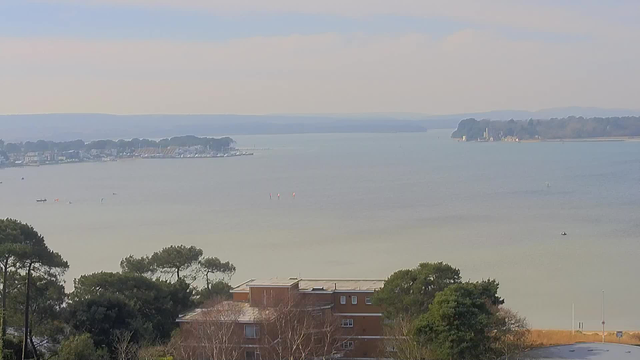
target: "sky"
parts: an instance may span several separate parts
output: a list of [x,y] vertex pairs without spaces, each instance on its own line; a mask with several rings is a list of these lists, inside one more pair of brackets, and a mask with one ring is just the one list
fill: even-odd
[[430,114],[445,114],[509,109],[530,110],[567,106],[640,109],[640,0],[321,0],[0,0],[0,114],[88,112],[122,114],[221,114],[412,112]]

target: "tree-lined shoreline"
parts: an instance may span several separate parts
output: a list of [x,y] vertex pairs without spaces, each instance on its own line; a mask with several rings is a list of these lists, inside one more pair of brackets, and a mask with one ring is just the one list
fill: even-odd
[[573,140],[602,139],[621,140],[625,138],[640,137],[640,117],[636,116],[621,117],[587,118],[571,116],[566,118],[543,120],[513,120],[503,121],[467,119],[460,121],[457,128],[452,134],[452,138],[468,141],[517,141],[540,140]]
[[134,138],[130,140],[98,140],[87,142],[80,140],[57,142],[41,140],[33,142],[6,143],[0,139],[0,167],[26,166],[101,161],[111,161],[122,158],[202,158],[250,155],[250,153],[237,151],[234,147],[235,141],[229,137],[215,138],[189,135],[155,140]]

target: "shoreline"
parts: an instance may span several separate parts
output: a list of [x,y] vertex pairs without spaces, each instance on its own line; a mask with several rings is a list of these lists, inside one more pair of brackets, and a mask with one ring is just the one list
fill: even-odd
[[[545,142],[558,143],[571,142],[575,143],[586,142],[640,142],[640,136],[625,136],[623,137],[600,137],[588,138],[566,139],[531,139],[515,141],[506,141],[502,140],[496,141],[480,141],[474,140],[465,142],[477,142],[482,143],[489,142],[520,143],[540,143]],[[460,142],[464,142],[459,138],[453,138],[451,139]]]
[[[535,347],[543,347],[569,345],[580,343],[600,343],[602,340],[602,330],[589,331],[589,330],[584,331],[574,330],[573,334],[571,330],[535,329],[530,329],[529,339]],[[610,343],[640,346],[640,332],[631,330],[605,330],[605,342]],[[622,338],[618,338],[615,333],[622,331]]]
[[38,164],[11,164],[8,166],[0,166],[0,170],[14,168],[25,168],[47,166],[92,163],[107,163],[131,160],[161,160],[165,159],[174,160],[199,159],[229,158],[247,156],[253,156],[255,153],[244,153],[240,154],[231,154],[224,156],[211,156],[189,157],[143,157],[139,156],[133,157],[125,157],[106,160],[86,160],[80,161],[58,162],[54,162]]
[[600,137],[592,138],[570,139],[549,139],[533,140],[539,142],[619,142],[636,141],[640,141],[640,137],[634,136],[632,137]]

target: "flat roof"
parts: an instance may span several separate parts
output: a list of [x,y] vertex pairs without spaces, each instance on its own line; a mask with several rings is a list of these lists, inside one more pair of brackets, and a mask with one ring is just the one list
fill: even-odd
[[251,307],[250,304],[242,302],[224,301],[210,308],[200,308],[179,317],[178,322],[185,322],[214,321],[230,321],[244,323],[254,323],[270,315],[271,311],[272,310],[255,307]]
[[277,287],[280,286],[292,286],[297,283],[300,291],[328,291],[332,292],[337,291],[374,291],[382,288],[385,280],[377,279],[337,279],[289,278],[284,279],[274,278],[276,279],[261,280],[251,279],[234,287],[233,292],[248,292],[250,287],[271,286]]
[[291,286],[300,281],[301,280],[295,279],[283,279],[275,278],[273,279],[262,279],[254,280],[244,283],[248,287],[273,286]]
[[579,344],[556,346],[534,349],[524,354],[523,359],[566,360],[564,359],[585,360],[623,360],[640,359],[640,347],[628,345],[611,343],[577,343]]

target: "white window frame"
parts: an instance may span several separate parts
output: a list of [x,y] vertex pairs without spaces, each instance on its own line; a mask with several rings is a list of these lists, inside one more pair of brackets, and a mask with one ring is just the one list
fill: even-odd
[[372,297],[365,297],[365,304],[368,305],[372,305]]
[[259,351],[255,350],[245,350],[245,360],[249,360],[249,357],[248,359],[247,354],[252,353],[254,354],[253,360],[261,360],[261,356]]
[[354,323],[353,319],[342,319],[341,322],[341,327],[346,328],[353,328],[354,324]]
[[344,350],[353,350],[354,348],[354,341],[345,341],[341,344],[341,348]]
[[344,296],[340,296],[340,304],[344,305],[345,303],[346,305],[346,296],[342,295]]
[[[260,330],[258,325],[252,324],[246,324],[248,325],[244,325],[244,334],[245,338],[251,339],[255,339],[259,338],[260,334]],[[253,328],[253,336],[248,336],[247,331],[249,327]]]
[[358,300],[357,296],[353,295],[352,297],[351,295],[351,304],[353,305],[357,305],[358,301]]

